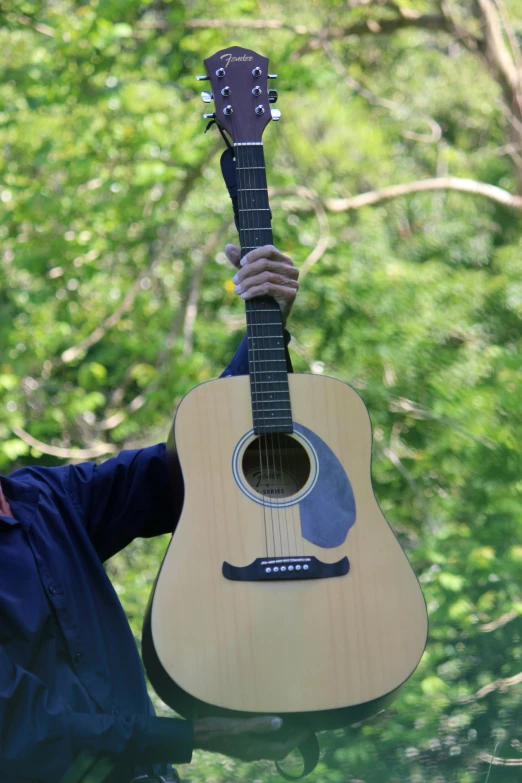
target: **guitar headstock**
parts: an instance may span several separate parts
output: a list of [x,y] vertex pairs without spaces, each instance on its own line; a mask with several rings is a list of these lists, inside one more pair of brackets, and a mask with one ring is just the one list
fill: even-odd
[[215,119],[230,135],[234,143],[249,143],[260,142],[264,129],[271,119],[279,119],[280,113],[269,105],[277,100],[277,91],[268,89],[268,79],[277,77],[268,73],[268,59],[253,51],[235,45],[217,52],[211,57],[204,60],[207,76],[196,77],[200,80],[211,80],[212,94],[204,92],[202,96],[204,102],[209,103],[214,99],[215,113]]

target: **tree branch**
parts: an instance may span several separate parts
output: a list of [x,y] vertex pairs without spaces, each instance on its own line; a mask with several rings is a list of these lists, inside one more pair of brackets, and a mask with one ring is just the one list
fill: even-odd
[[522,108],[518,100],[519,78],[516,65],[511,54],[505,44],[499,19],[499,15],[492,0],[477,0],[482,14],[480,18],[484,34],[483,51],[491,70],[502,89],[506,104],[513,109],[513,102],[517,101],[518,117]]
[[514,608],[508,612],[494,620],[488,623],[483,624],[479,626],[479,630],[484,633],[491,632],[507,624],[507,623],[520,616],[518,612]]
[[486,752],[481,752],[479,755],[480,760],[490,764],[491,765],[518,766],[522,766],[522,759],[508,758],[504,758],[492,755]]
[[300,268],[300,276],[301,280],[308,273],[315,263],[317,263],[327,250],[330,236],[328,218],[323,206],[319,199],[314,199],[313,204],[319,226],[319,237],[315,246],[303,263]]
[[118,450],[116,446],[112,444],[102,443],[95,444],[87,449],[56,447],[45,443],[33,437],[20,427],[13,427],[12,430],[18,437],[32,447],[37,449],[43,453],[63,459],[81,460],[92,459],[108,454],[114,453]]
[[106,333],[121,319],[124,314],[130,310],[140,289],[142,280],[150,271],[150,265],[142,272],[126,294],[123,300],[113,313],[104,320],[101,325],[94,330],[91,334],[76,345],[71,347],[66,350],[58,357],[53,362],[55,366],[61,363],[69,363],[73,361],[102,339]]
[[[217,29],[228,28],[265,29],[287,29],[299,35],[307,35],[317,39],[317,45],[320,45],[320,40],[326,38],[344,38],[352,35],[375,34],[384,34],[408,27],[414,27],[426,29],[449,30],[448,20],[442,15],[436,14],[424,14],[408,9],[401,9],[401,15],[395,18],[387,18],[378,20],[372,19],[367,20],[343,27],[330,27],[324,31],[312,30],[303,25],[293,25],[281,20],[273,19],[238,19],[234,20],[214,19],[192,19],[185,22],[186,26],[190,28],[210,28]],[[168,23],[158,20],[154,22],[142,23],[138,26],[167,27]]]
[[16,17],[16,21],[22,25],[33,29],[43,35],[50,37],[54,37],[56,34],[56,30],[47,25],[43,23],[40,23],[23,14]]
[[[52,364],[56,365],[72,362],[91,347],[102,339],[107,332],[112,328],[133,305],[140,288],[143,278],[150,275],[153,271],[158,261],[158,254],[155,254],[149,264],[140,274],[125,296],[123,300],[113,313],[104,320],[101,325],[79,343],[62,352],[61,356],[56,358]],[[203,168],[216,151],[218,145],[214,145],[200,163],[189,171],[176,198],[178,205],[176,212],[176,219],[170,224],[169,236],[173,226],[177,224],[177,219],[183,205],[201,173]]]
[[522,672],[511,677],[502,679],[500,678],[482,687],[474,695],[459,699],[459,704],[468,704],[477,701],[498,690],[504,691],[508,688],[521,683],[522,681]]
[[192,350],[194,326],[196,321],[201,285],[205,266],[209,259],[210,255],[229,228],[228,223],[223,220],[219,229],[210,236],[201,252],[201,257],[195,264],[191,282],[189,288],[187,303],[183,323],[183,352],[184,356],[188,356]]
[[334,212],[341,212],[375,204],[398,197],[424,191],[443,190],[450,190],[469,193],[482,196],[508,207],[518,210],[522,210],[522,196],[514,195],[505,190],[490,184],[467,179],[448,176],[444,177],[433,178],[385,187],[381,189],[370,191],[347,198],[327,198],[322,201],[327,209]]
[[[488,198],[507,207],[522,211],[522,196],[514,195],[496,186],[472,180],[450,177],[437,177],[391,186],[345,198],[325,198],[321,199],[322,204],[331,212],[340,212],[358,209],[395,198],[419,192],[441,190],[450,190],[478,195]],[[279,188],[275,187],[269,188],[269,195],[274,197],[283,196],[297,196],[314,202],[319,198],[317,192],[302,186]]]
[[[323,48],[337,73],[343,78],[348,87],[356,92],[368,101],[371,105],[379,105],[398,114],[413,116],[413,112],[404,105],[392,100],[382,98],[376,95],[366,87],[362,85],[351,76],[347,69],[339,58],[335,53],[330,41],[323,39],[322,44]],[[441,140],[442,132],[440,125],[430,117],[426,116],[419,116],[420,120],[429,125],[431,132],[429,135],[416,133],[412,131],[404,131],[403,135],[408,138],[420,141],[437,142]]]

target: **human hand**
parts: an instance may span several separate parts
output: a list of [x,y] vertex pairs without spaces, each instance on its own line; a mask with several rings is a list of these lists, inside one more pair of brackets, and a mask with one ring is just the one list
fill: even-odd
[[306,728],[286,727],[282,730],[283,720],[274,716],[261,716],[245,719],[211,717],[194,721],[194,748],[221,753],[248,762],[261,759],[280,761],[286,757],[289,752],[306,740],[310,733]]
[[240,250],[236,245],[226,244],[225,252],[229,260],[238,270],[232,281],[236,284],[235,291],[245,300],[262,295],[272,296],[278,304],[281,310],[283,326],[286,323],[294,302],[299,286],[297,279],[300,274],[290,258],[271,245],[267,245],[253,250],[248,253],[241,259]]

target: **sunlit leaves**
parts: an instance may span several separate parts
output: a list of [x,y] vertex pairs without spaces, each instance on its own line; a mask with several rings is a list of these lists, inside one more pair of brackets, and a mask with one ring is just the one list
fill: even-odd
[[[236,240],[229,199],[220,176],[217,151],[222,145],[215,128],[205,135],[196,76],[204,58],[233,41],[265,53],[277,73],[283,122],[268,127],[264,137],[269,185],[290,190],[272,200],[274,241],[301,265],[320,237],[316,214],[296,190],[302,185],[324,197],[341,197],[400,182],[448,174],[515,188],[508,124],[499,106],[499,87],[480,61],[445,33],[408,29],[391,36],[336,37],[332,52],[346,70],[345,79],[319,44],[289,27],[333,29],[397,14],[393,3],[318,2],[259,5],[248,0],[145,3],[141,0],[3,4],[0,32],[3,71],[0,98],[0,469],[5,473],[21,465],[59,463],[13,435],[18,426],[50,446],[81,447],[102,439],[121,449],[164,439],[177,401],[196,384],[217,376],[238,345],[244,326],[244,306],[233,291],[231,267],[221,253],[224,242]],[[317,774],[324,783],[343,783],[352,778],[370,783],[479,783],[487,771],[478,753],[493,751],[502,731],[520,736],[517,686],[497,684],[517,674],[522,661],[521,518],[522,371],[520,356],[522,317],[520,217],[477,196],[441,192],[418,194],[354,212],[328,214],[327,250],[304,278],[291,322],[294,368],[334,375],[354,385],[368,406],[374,427],[373,480],[377,497],[421,578],[430,616],[430,639],[423,662],[386,717],[358,728],[323,736],[325,754]],[[137,541],[108,565],[138,639],[146,601],[167,541]],[[272,764],[246,765],[200,753],[182,776],[193,781],[277,780]],[[233,28],[233,20],[280,19],[288,29]],[[188,299],[197,309],[190,355],[184,355]],[[439,3],[401,2],[407,13],[440,13]],[[476,32],[468,4],[451,3],[454,14]],[[187,20],[224,20],[225,27],[187,28]],[[517,4],[505,1],[518,35],[521,22]],[[86,348],[64,362],[63,353],[95,336]],[[137,294],[112,324],[111,320],[135,285]],[[202,256],[207,240],[221,229],[223,239]],[[503,756],[520,754],[508,741]],[[442,133],[439,142],[429,137],[436,125]],[[193,281],[203,263],[199,293]]]

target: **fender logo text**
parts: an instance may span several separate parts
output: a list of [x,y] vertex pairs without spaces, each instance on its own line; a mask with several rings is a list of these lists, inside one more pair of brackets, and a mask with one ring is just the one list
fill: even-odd
[[225,53],[227,54],[222,55],[220,59],[226,59],[225,67],[228,67],[229,64],[235,62],[247,62],[253,60],[253,56],[244,55],[238,56],[233,56],[229,53]]

